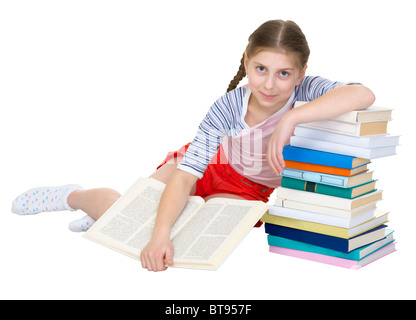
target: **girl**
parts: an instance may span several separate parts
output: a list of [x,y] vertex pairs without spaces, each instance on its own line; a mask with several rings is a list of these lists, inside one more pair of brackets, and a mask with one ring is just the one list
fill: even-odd
[[[320,77],[305,76],[310,51],[305,37],[298,25],[291,21],[273,20],[262,24],[250,37],[237,74],[230,83],[226,94],[214,103],[201,123],[193,142],[170,154],[151,177],[167,184],[161,199],[151,240],[141,252],[141,265],[151,271],[160,271],[173,264],[173,247],[169,238],[170,230],[184,206],[189,195],[199,195],[206,199],[214,197],[227,197],[267,202],[270,195],[280,183],[279,174],[283,171],[284,163],[282,152],[297,124],[333,118],[349,111],[364,109],[373,104],[375,97],[369,89],[361,85],[329,81]],[[88,216],[69,224],[72,231],[85,231],[120,197],[119,193],[111,189],[100,189],[84,190],[75,184],[59,187],[52,187],[32,189],[17,197],[12,206],[12,211],[19,214],[32,214],[44,211],[65,210],[83,210]],[[236,88],[244,76],[248,76],[248,85]],[[292,109],[296,100],[309,102],[298,108]]]

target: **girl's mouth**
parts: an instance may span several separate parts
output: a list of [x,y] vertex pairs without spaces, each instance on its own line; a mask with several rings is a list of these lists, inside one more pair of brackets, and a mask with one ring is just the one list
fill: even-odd
[[261,92],[260,92],[262,96],[265,100],[270,100],[274,99],[277,95],[267,95]]

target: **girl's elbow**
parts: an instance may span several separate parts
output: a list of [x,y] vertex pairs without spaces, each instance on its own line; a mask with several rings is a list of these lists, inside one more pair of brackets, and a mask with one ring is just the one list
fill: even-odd
[[355,91],[353,91],[353,96],[355,96],[356,105],[355,105],[354,109],[357,110],[361,110],[365,109],[374,104],[376,98],[374,94],[370,89],[363,85],[353,85],[354,89],[350,88]]
[[363,107],[364,109],[369,107],[369,106],[373,105],[376,99],[376,98],[373,92],[368,88],[364,86],[362,86],[363,93],[362,98],[363,99],[362,101]]
[[369,106],[373,105],[376,99],[375,95],[371,90],[367,88],[368,92],[368,102]]

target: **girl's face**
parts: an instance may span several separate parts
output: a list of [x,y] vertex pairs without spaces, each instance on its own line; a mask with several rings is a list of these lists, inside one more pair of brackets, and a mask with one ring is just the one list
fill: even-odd
[[249,104],[253,107],[260,108],[267,112],[274,113],[281,109],[285,105],[292,94],[296,86],[299,85],[306,71],[306,65],[304,70],[300,71],[295,62],[296,57],[289,53],[283,53],[279,51],[267,50],[262,50],[252,57],[248,59],[246,54],[245,63],[245,68],[248,79],[250,89],[252,93]]

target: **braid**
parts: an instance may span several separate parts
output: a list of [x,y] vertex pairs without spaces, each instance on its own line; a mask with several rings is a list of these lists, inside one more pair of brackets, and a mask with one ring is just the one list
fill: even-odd
[[245,54],[243,54],[243,56],[241,60],[239,69],[236,75],[230,83],[228,88],[227,91],[228,92],[236,88],[239,83],[246,75],[246,73],[244,65]]

